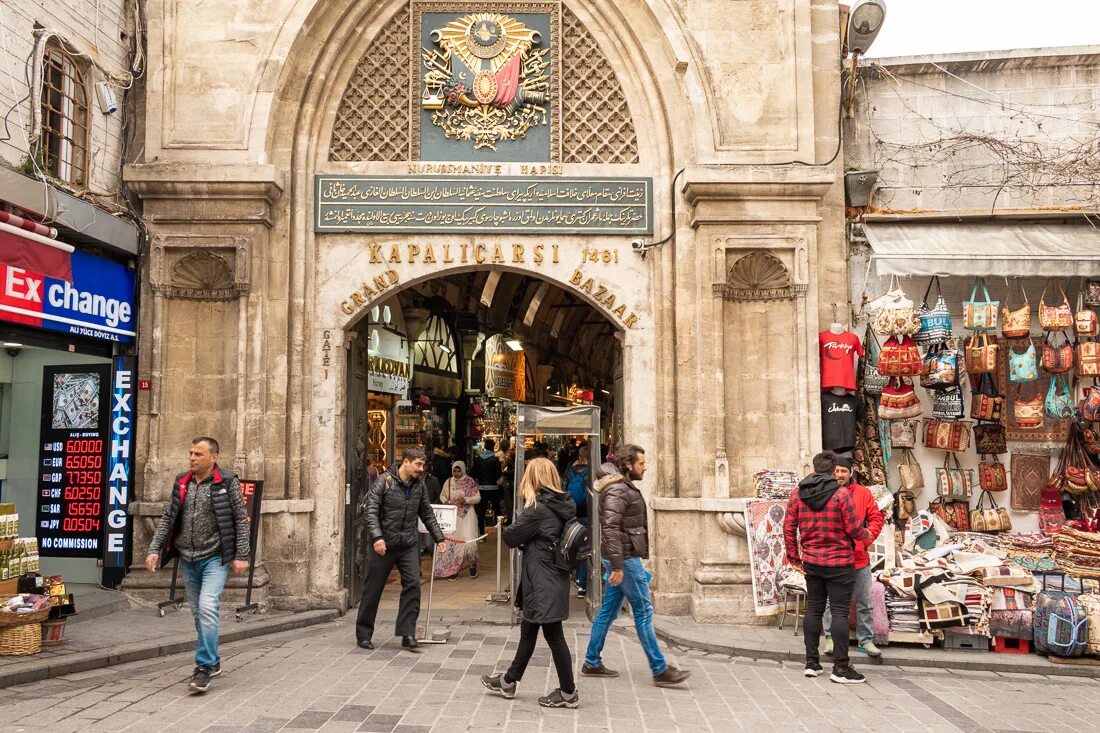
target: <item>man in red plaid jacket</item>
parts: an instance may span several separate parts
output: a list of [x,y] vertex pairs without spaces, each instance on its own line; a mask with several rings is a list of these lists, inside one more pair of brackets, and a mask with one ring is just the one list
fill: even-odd
[[832,613],[831,633],[834,640],[833,670],[830,679],[841,684],[865,683],[865,677],[851,666],[849,658],[849,609],[855,582],[855,546],[871,541],[870,536],[857,512],[850,493],[841,490],[833,475],[837,457],[831,452],[823,452],[813,458],[814,473],[804,478],[788,502],[784,525],[787,561],[805,574],[807,589],[807,608],[804,626],[806,656],[805,677],[818,677],[822,672],[819,654],[822,619],[827,601]]

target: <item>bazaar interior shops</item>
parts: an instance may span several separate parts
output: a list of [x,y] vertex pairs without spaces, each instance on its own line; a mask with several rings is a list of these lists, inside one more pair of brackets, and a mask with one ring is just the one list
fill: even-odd
[[[448,503],[453,464],[460,461],[479,487],[480,506],[476,507],[478,534],[488,534],[472,555],[444,574],[456,581],[437,588],[437,601],[451,606],[464,600],[480,604],[496,587],[496,517],[512,515],[517,441],[517,406],[523,404],[557,407],[592,405],[600,408],[600,443],[612,446],[621,433],[621,414],[614,409],[623,387],[621,338],[617,329],[598,311],[575,295],[530,275],[500,271],[474,271],[433,279],[414,285],[369,309],[354,330],[349,352],[347,477],[350,505],[357,508],[372,478],[399,460],[404,449],[417,446],[427,453],[433,503]],[[584,436],[524,435],[524,458],[544,455],[555,462],[564,478]],[[365,541],[350,511],[345,581],[357,600],[365,570]],[[508,588],[508,559],[504,552],[502,586]],[[472,565],[479,567],[478,578],[469,577]],[[494,455],[500,474],[489,465]],[[425,574],[432,560],[426,555]]]
[[[834,304],[834,318],[819,334],[822,446],[852,457],[858,482],[868,486],[885,518],[883,529],[870,549],[876,645],[915,643],[962,652],[1036,653],[1058,659],[1100,655],[1100,351],[1097,322],[1100,305],[1100,264],[1095,250],[1071,252],[1073,237],[1058,239],[1054,225],[1036,225],[1047,237],[1029,239],[1027,226],[941,225],[866,225],[864,245],[851,262],[851,304]],[[757,473],[756,497],[747,501],[746,514],[757,615],[783,615],[804,587],[804,579],[768,549],[800,474],[786,466]]]

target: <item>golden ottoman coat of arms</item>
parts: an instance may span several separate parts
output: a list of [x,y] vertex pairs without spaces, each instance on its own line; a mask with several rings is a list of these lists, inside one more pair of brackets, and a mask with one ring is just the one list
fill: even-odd
[[540,46],[543,40],[540,32],[507,15],[482,12],[457,18],[432,31],[430,37],[435,47],[422,49],[423,69],[421,103],[423,108],[432,112],[430,121],[442,130],[446,138],[472,141],[475,149],[487,148],[495,151],[499,142],[523,138],[532,127],[549,123],[547,106],[550,96],[550,48]]

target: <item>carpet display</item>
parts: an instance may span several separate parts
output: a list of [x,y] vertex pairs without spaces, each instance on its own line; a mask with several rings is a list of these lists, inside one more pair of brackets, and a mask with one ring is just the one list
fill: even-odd
[[777,579],[779,569],[786,563],[783,529],[786,506],[786,500],[745,499],[745,512],[755,613],[760,616],[774,615],[780,612],[781,593]]

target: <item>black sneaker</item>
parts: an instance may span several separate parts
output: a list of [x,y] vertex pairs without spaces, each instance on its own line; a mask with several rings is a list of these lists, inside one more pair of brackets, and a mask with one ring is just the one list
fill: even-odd
[[579,694],[575,691],[570,694],[565,694],[559,689],[555,689],[547,695],[539,698],[538,703],[540,706],[550,708],[567,708],[574,709],[579,706]]
[[586,597],[587,593],[586,589],[582,588],[578,588],[577,593],[577,597],[582,599]]
[[593,677],[618,678],[620,673],[605,667],[602,663],[596,666],[591,666],[586,663],[581,666],[580,674],[583,676]]
[[482,684],[488,689],[498,694],[505,699],[514,699],[516,691],[516,683],[509,683],[505,681],[502,674],[492,675],[493,676],[485,675],[481,677]]
[[211,678],[217,677],[221,675],[222,671],[220,663],[209,667],[209,673]]
[[844,669],[834,669],[830,677],[831,681],[840,684],[859,684],[867,682],[865,676],[858,672],[851,666]]
[[469,568],[469,578],[473,579],[478,577],[478,569],[476,565]]
[[807,662],[804,671],[804,676],[810,678],[815,678],[821,675],[824,671],[820,663],[812,662]]
[[192,692],[201,694],[206,692],[209,688],[211,683],[211,674],[209,668],[205,667],[196,667],[190,680],[189,684],[189,688]]

